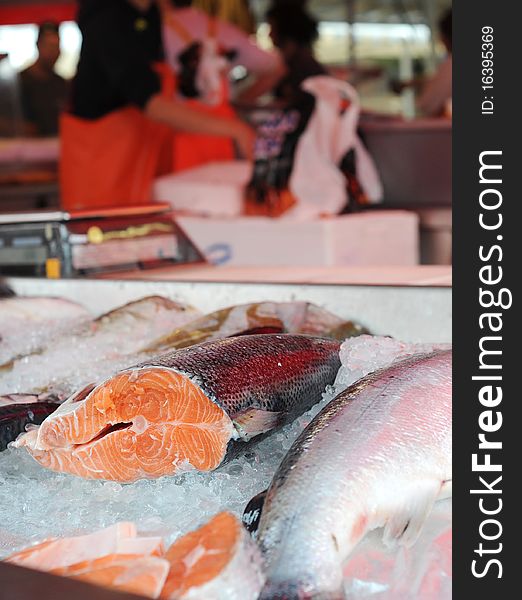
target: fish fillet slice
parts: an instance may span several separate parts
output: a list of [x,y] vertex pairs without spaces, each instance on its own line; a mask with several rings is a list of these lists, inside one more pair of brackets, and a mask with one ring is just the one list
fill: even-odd
[[65,567],[72,564],[96,559],[102,556],[117,552],[120,543],[136,537],[136,528],[134,524],[129,522],[121,522],[102,530],[86,535],[64,538],[51,539],[34,546],[25,549],[8,557],[5,561],[29,568],[46,571]]
[[125,538],[118,541],[117,548],[117,554],[135,554],[151,556],[164,556],[164,549],[162,537],[132,537],[130,538]]
[[73,397],[62,405],[38,430],[28,432],[16,442],[15,446],[26,446],[33,457],[45,467],[59,471],[64,471],[88,478],[129,482],[141,478],[151,478],[183,472],[192,468],[204,471],[215,469],[222,461],[229,441],[235,431],[231,420],[225,411],[207,397],[200,388],[187,377],[171,369],[151,367],[125,371],[113,377],[93,390],[86,399],[79,402]]
[[169,564],[167,560],[154,556],[144,556],[133,554],[116,554],[102,557],[94,560],[81,562],[70,566],[52,570],[52,574],[64,576],[104,587],[141,595],[152,598],[158,598],[164,584],[169,571]]
[[170,564],[170,571],[160,597],[169,600],[247,600],[256,600],[264,582],[259,551],[255,543],[235,516],[226,512],[218,514],[210,521],[199,529],[184,536],[172,545],[166,553],[166,557]]

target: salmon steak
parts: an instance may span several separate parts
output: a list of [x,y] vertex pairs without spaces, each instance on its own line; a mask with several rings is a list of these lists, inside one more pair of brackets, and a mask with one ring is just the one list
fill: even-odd
[[261,555],[259,549],[238,518],[226,511],[215,516],[206,524],[197,530],[182,537],[170,547],[165,556],[170,564],[170,570],[159,598],[168,600],[257,600],[264,583]]
[[102,557],[92,560],[57,569],[51,570],[52,574],[69,577],[99,586],[152,598],[158,598],[169,570],[169,564],[165,559],[154,556],[146,556],[130,554],[117,554]]
[[222,464],[232,440],[248,441],[290,421],[319,401],[326,386],[332,384],[340,366],[339,342],[310,336],[281,334],[260,334],[211,341],[161,355],[118,373],[98,385],[91,385],[70,397],[38,427],[20,436],[13,445],[26,448],[39,463],[52,470],[74,474],[86,478],[112,480],[125,483],[195,470],[210,471]]

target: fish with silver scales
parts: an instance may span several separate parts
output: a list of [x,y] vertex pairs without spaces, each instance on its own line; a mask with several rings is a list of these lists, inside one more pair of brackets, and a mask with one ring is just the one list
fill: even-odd
[[[262,509],[257,537],[265,560],[267,580],[259,600],[344,600],[342,566],[355,546],[370,530],[383,527],[384,543],[411,545],[417,537],[436,500],[451,496],[451,351],[438,351],[433,353],[408,358],[362,378],[332,400],[315,418],[295,442],[274,476]],[[254,516],[263,497],[250,504],[250,517]]]

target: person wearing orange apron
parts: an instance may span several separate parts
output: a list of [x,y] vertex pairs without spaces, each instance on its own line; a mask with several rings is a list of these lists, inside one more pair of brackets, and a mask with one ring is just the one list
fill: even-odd
[[[283,68],[281,57],[276,53],[266,51],[257,46],[245,32],[215,16],[220,4],[216,1],[210,14],[195,7],[191,0],[160,0],[162,12],[164,45],[167,62],[177,74],[178,82],[177,91],[179,98],[184,100],[186,104],[206,114],[230,118],[236,115],[231,105],[228,77],[228,70],[234,66],[241,65],[249,74],[249,91],[254,85],[266,87],[265,80],[277,81],[277,75]],[[235,155],[231,137],[218,138],[199,134],[175,133],[173,150],[173,170],[177,171],[213,161],[231,160]],[[204,73],[211,76],[205,82]],[[212,69],[217,76],[212,80]]]
[[228,136],[235,140],[243,154],[250,158],[255,134],[249,127],[234,116],[225,117],[202,113],[174,99],[175,82],[172,74],[163,62],[160,13],[154,0],[80,0],[78,22],[82,35],[82,45],[77,73],[73,82],[70,110],[62,116],[60,126],[61,151],[60,174],[62,207],[68,211],[146,204],[151,201],[151,189],[154,178],[171,167],[172,130],[216,136]]
[[[180,171],[213,161],[223,161],[232,160],[235,156],[233,141],[230,137],[218,137],[199,134],[178,132],[174,135],[172,153],[172,163],[173,171]],[[174,12],[168,11],[163,17],[164,25],[177,34],[183,41],[187,48],[186,54],[190,53],[194,54],[193,69],[189,67],[188,80],[187,85],[194,88],[191,95],[184,98],[186,105],[206,114],[229,118],[234,117],[235,113],[229,103],[227,84],[222,74],[218,72],[219,80],[219,89],[214,102],[208,103],[201,99],[200,95],[195,87],[195,77],[200,60],[196,57],[204,51],[200,42],[194,39],[181,20],[177,19]],[[215,39],[216,27],[216,19],[208,17],[207,35],[209,40]],[[178,85],[176,90],[183,94]]]

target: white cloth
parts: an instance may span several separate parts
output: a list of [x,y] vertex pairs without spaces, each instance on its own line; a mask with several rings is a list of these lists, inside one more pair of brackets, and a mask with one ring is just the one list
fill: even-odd
[[[265,74],[278,68],[282,60],[278,53],[265,51],[255,44],[249,36],[237,27],[222,20],[217,20],[216,39],[219,45],[227,49],[237,51],[237,56],[232,66],[241,65],[254,75]],[[194,41],[202,41],[208,37],[209,17],[205,12],[195,8],[181,8],[171,11],[174,17],[192,37]],[[187,42],[171,27],[165,25],[163,29],[163,40],[165,51],[165,57],[170,66],[178,73],[179,67],[178,56],[186,46]]]

